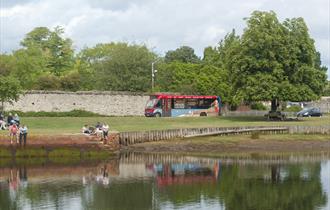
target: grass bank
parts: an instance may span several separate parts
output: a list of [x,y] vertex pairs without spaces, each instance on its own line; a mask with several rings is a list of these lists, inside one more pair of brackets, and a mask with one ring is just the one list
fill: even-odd
[[210,156],[222,156],[230,153],[241,154],[268,153],[299,152],[330,152],[330,145],[329,136],[325,135],[287,134],[277,134],[275,135],[259,135],[256,139],[256,136],[250,135],[219,136],[200,137],[185,139],[176,139],[169,141],[161,141],[144,143],[132,145],[126,149],[130,151],[145,152],[168,153],[173,153],[197,155]]
[[8,159],[17,158],[27,159],[34,158],[40,158],[59,159],[63,158],[80,160],[81,159],[105,159],[109,157],[114,156],[114,153],[105,150],[87,149],[76,148],[72,147],[64,148],[40,147],[28,147],[24,148],[18,147],[6,147],[2,146],[4,147],[0,147],[0,158],[10,158]]
[[[83,124],[95,125],[97,121],[108,123],[111,130],[122,131],[135,131],[156,130],[180,128],[215,127],[249,126],[281,126],[300,125],[313,126],[328,125],[330,121],[330,116],[323,116],[325,117],[306,118],[296,121],[287,121],[283,122],[279,121],[266,121],[264,117],[193,117],[171,118],[157,118],[135,117],[22,117],[21,119],[22,123],[27,124],[30,129],[30,133],[35,134],[46,134],[50,135],[61,134],[68,134],[79,133]],[[8,133],[5,131],[0,131],[0,134]]]

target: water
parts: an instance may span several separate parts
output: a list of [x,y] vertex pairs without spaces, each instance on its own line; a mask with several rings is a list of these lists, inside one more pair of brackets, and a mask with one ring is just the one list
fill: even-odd
[[199,209],[256,210],[260,209],[265,210],[313,210],[330,210],[330,156],[291,156],[283,158],[261,159],[223,159],[201,158],[166,155],[156,155],[124,154],[120,158],[101,162],[86,162],[78,164],[60,164],[52,162],[38,164],[7,163],[0,167],[0,209],[116,209],[122,210],[147,209]]

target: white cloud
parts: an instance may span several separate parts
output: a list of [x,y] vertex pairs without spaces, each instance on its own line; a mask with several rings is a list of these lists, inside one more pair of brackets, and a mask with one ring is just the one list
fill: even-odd
[[174,49],[182,45],[188,45],[194,48],[200,56],[203,51],[204,47],[215,44],[235,27],[240,34],[245,26],[244,17],[248,17],[253,10],[274,10],[281,20],[294,17],[303,17],[310,29],[310,33],[316,42],[317,49],[321,52],[322,60],[325,65],[330,66],[329,24],[329,0],[315,0],[311,1],[289,0],[274,1],[270,0],[238,0],[234,1],[226,0],[206,0],[202,1],[196,0],[106,0],[59,0],[55,1],[45,0],[13,1],[9,4],[6,0],[1,0],[0,17],[0,52],[9,52],[19,47],[19,43],[26,33],[38,26],[52,27],[60,25],[65,27],[66,35],[72,39],[76,48],[80,49],[86,46],[91,46],[101,42],[122,41],[145,43],[149,46],[154,48],[156,52],[164,54],[166,51]]

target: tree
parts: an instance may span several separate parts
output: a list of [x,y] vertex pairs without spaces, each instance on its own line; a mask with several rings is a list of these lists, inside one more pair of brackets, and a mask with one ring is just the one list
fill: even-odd
[[183,46],[173,51],[168,51],[165,56],[165,62],[167,62],[167,63],[176,61],[186,63],[199,63],[200,61],[200,60],[194,52],[194,49],[188,46]]
[[171,63],[166,63],[159,65],[156,83],[157,86],[160,91],[169,92],[176,92],[184,94],[209,95],[217,95],[221,96],[223,101],[228,101],[228,89],[229,91],[228,83],[224,82],[228,80],[228,76],[226,72],[222,69],[212,65],[202,64],[183,63],[177,62],[173,62]]
[[0,95],[1,107],[1,111],[3,111],[4,107],[4,103],[7,102],[11,103],[11,104],[15,101],[17,101],[21,93],[21,87],[18,80],[12,77],[8,76],[1,76],[0,79]]
[[93,89],[104,90],[127,91],[146,91],[150,90],[150,83],[151,76],[150,74],[151,64],[157,56],[144,45],[135,45],[137,44],[130,45],[126,43],[109,43],[107,44],[99,44],[92,48],[85,49],[80,53],[79,58],[81,61],[79,72],[84,72],[85,76],[93,77],[92,84]]
[[210,65],[213,65],[218,68],[222,70],[222,74],[227,76],[223,76],[219,82],[228,88],[221,93],[217,93],[221,96],[225,99],[224,101],[231,105],[238,105],[241,101],[234,89],[232,84],[234,79],[232,72],[233,72],[232,66],[233,62],[235,62],[233,58],[236,56],[239,50],[240,41],[240,37],[236,35],[235,30],[232,30],[232,32],[227,34],[219,43],[217,47],[214,48],[210,47],[205,48],[204,53],[203,59],[203,63]]
[[52,31],[45,27],[38,27],[29,32],[22,41],[21,44],[30,56],[32,54],[43,60],[46,64],[43,66],[43,71],[48,71],[56,76],[59,76],[63,74],[63,72],[70,70],[73,66],[73,56],[72,41],[67,38],[63,38],[64,29],[58,26]]
[[247,101],[253,101],[268,100],[272,101],[272,110],[277,109],[278,101],[305,101],[317,99],[321,94],[325,85],[326,79],[326,72],[317,63],[317,53],[315,49],[314,42],[308,33],[308,29],[302,18],[287,20],[283,23],[279,22],[274,12],[265,12],[255,11],[247,21],[247,28],[244,30],[236,55],[231,58],[235,61],[229,65],[233,75],[233,83],[238,95],[243,99]]
[[14,56],[5,54],[0,54],[0,76],[7,76],[14,72],[16,66],[15,64],[15,60]]

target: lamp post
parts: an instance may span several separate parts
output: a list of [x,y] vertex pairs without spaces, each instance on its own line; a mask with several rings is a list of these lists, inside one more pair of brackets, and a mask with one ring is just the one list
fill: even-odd
[[151,77],[152,81],[151,85],[152,89],[152,92],[154,90],[155,80],[155,73],[157,73],[157,70],[155,69],[154,68],[155,63],[159,61],[159,59],[157,59],[157,60],[151,63],[151,75],[152,79]]

